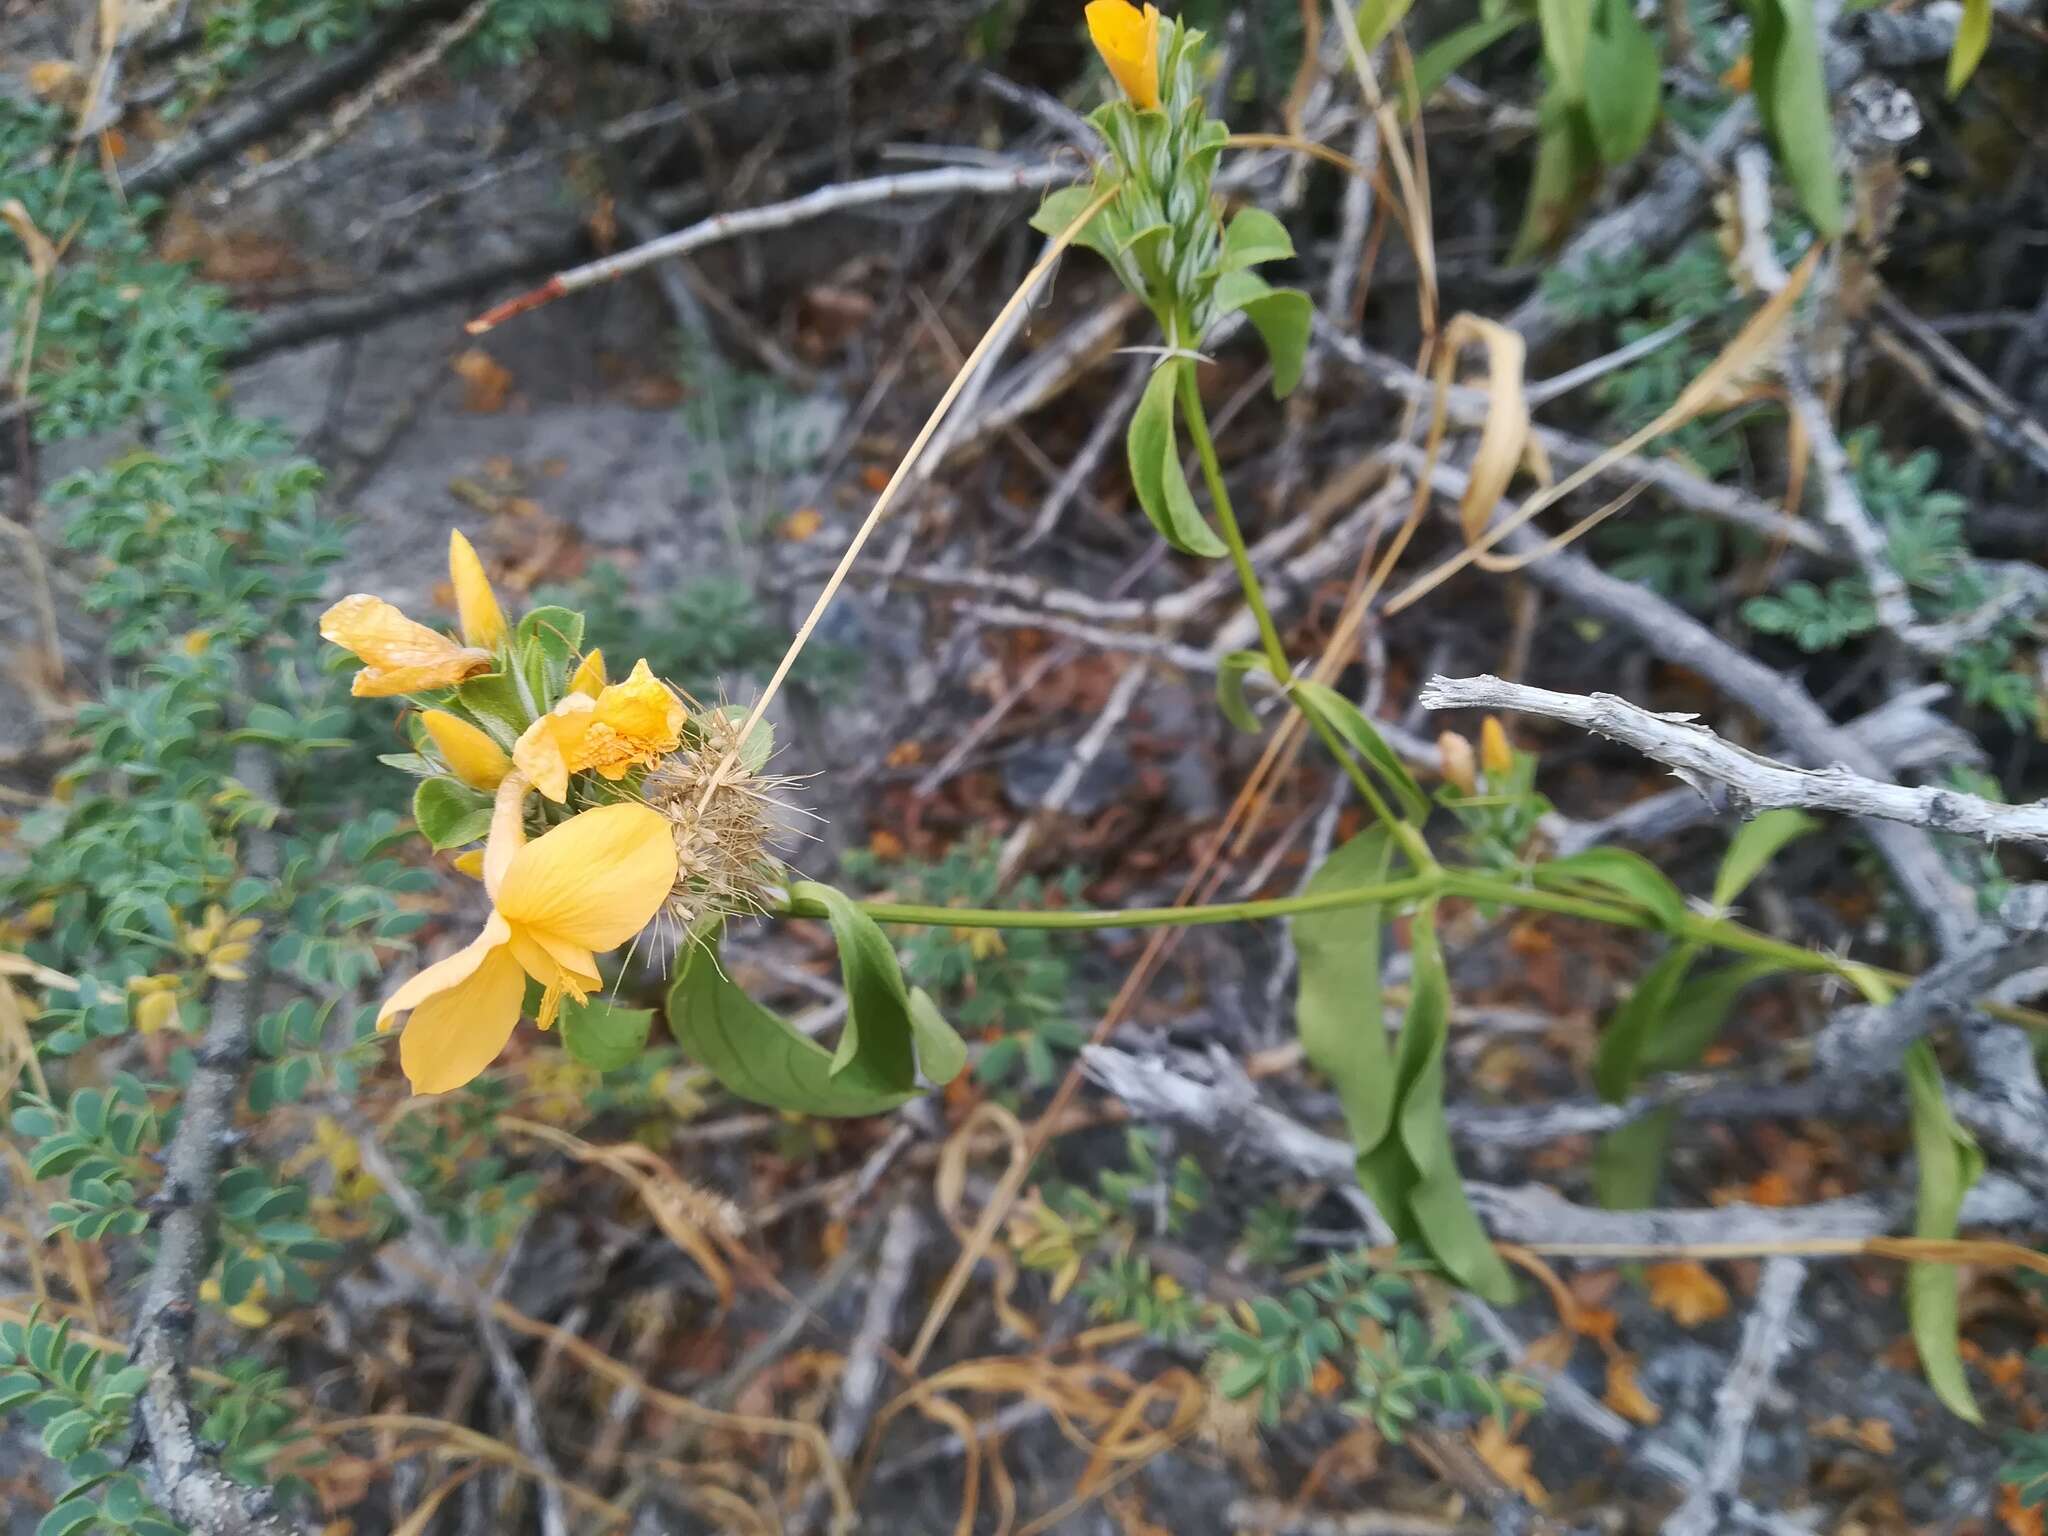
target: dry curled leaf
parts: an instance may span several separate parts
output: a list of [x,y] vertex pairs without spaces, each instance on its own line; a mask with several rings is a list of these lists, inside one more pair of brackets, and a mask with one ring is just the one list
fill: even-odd
[[11,198],[0,204],[0,220],[5,222],[25,247],[32,273],[39,280],[46,279],[54,269],[57,259],[56,248],[37,227],[20,199]]
[[512,373],[482,348],[472,347],[459,354],[451,363],[451,369],[464,384],[463,408],[473,413],[488,414],[502,411],[507,403],[513,383]]
[[1532,1453],[1528,1448],[1513,1441],[1504,1427],[1495,1419],[1487,1418],[1474,1431],[1472,1442],[1475,1453],[1503,1484],[1513,1489],[1534,1506],[1542,1507],[1547,1504],[1548,1492],[1532,1473]]
[[1655,1264],[1644,1270],[1651,1302],[1684,1327],[1691,1328],[1724,1316],[1730,1309],[1730,1299],[1724,1286],[1699,1262],[1686,1260]]
[[1646,1426],[1656,1425],[1661,1419],[1661,1410],[1643,1391],[1636,1378],[1634,1357],[1623,1352],[1618,1352],[1609,1357],[1603,1401],[1607,1407],[1636,1423]]

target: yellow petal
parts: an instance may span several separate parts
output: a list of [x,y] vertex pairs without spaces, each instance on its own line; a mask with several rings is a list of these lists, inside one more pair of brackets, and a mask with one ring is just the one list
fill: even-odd
[[502,640],[507,627],[505,618],[473,546],[460,529],[451,529],[449,546],[449,572],[457,603],[461,633],[465,642],[473,646],[493,648]]
[[637,934],[656,915],[675,881],[677,856],[669,824],[659,813],[636,803],[619,803],[583,812],[520,849],[512,860],[496,902],[503,917],[538,940],[558,940],[585,950],[608,951]]
[[1084,13],[1092,41],[1124,93],[1141,109],[1159,108],[1158,59],[1160,16],[1156,6],[1148,3],[1141,10],[1126,0],[1091,0]]
[[426,731],[449,768],[464,784],[482,791],[494,790],[513,766],[510,757],[488,734],[472,723],[444,710],[427,710],[420,716]]
[[483,876],[485,856],[483,849],[469,849],[455,856],[452,862],[457,871],[474,879],[481,880]]
[[514,953],[530,973],[545,984],[565,987],[580,1001],[602,986],[595,959],[588,948],[569,942],[554,933],[514,928]]
[[492,668],[493,660],[488,651],[460,646],[447,637],[408,618],[394,606],[374,596],[357,593],[339,600],[322,615],[319,632],[324,638],[349,650],[366,664],[353,682],[353,694],[365,697],[389,696],[449,687]]
[[493,950],[505,945],[510,933],[504,919],[494,912],[477,938],[471,944],[418,972],[386,999],[379,1012],[378,1027],[385,1030],[397,1014],[419,1007],[433,997],[461,986],[480,968]]
[[587,694],[572,693],[561,699],[550,714],[541,717],[528,726],[515,744],[512,756],[518,771],[548,798],[559,803],[565,800],[569,774],[586,766],[584,742],[595,722],[596,700]]
[[443,1093],[462,1086],[474,1079],[502,1052],[517,1023],[524,994],[525,974],[504,944],[490,948],[463,982],[428,999],[411,1014],[400,1040],[400,1063],[415,1093]]
[[606,686],[606,678],[604,656],[601,648],[593,648],[585,656],[570,680],[568,688],[568,693],[585,695],[595,698]]

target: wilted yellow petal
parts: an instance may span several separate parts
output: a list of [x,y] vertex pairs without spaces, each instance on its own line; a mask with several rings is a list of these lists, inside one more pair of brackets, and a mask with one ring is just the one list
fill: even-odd
[[608,951],[637,934],[659,910],[676,878],[677,856],[669,823],[655,810],[633,803],[619,803],[583,812],[520,849],[511,861],[496,902],[503,919],[540,941],[565,943],[581,950]]
[[366,697],[390,696],[449,687],[492,668],[494,660],[488,651],[457,645],[453,640],[406,617],[395,606],[371,595],[357,593],[339,600],[322,615],[319,631],[322,637],[347,649],[366,664],[353,681],[352,693]]
[[415,1093],[442,1093],[463,1086],[480,1074],[503,1050],[517,1023],[524,994],[525,974],[504,944],[490,947],[460,983],[421,1002],[407,1021],[400,1042],[400,1063]]
[[569,693],[585,695],[595,698],[605,687],[606,679],[604,656],[601,648],[593,648],[585,656],[570,680],[568,688]]
[[568,776],[584,766],[584,740],[595,723],[596,699],[588,694],[572,693],[562,699],[549,714],[533,721],[516,741],[512,756],[518,771],[544,795],[558,803],[566,799]]
[[457,602],[461,635],[468,645],[494,649],[502,639],[507,627],[505,618],[473,546],[460,529],[451,529],[449,546],[449,574]]
[[1122,90],[1141,108],[1156,109],[1160,106],[1158,60],[1160,15],[1156,6],[1147,2],[1141,11],[1126,0],[1091,0],[1084,12],[1091,39]]
[[385,1030],[397,1014],[422,1006],[430,998],[459,987],[480,968],[493,950],[504,946],[509,936],[509,930],[503,918],[494,912],[480,934],[471,944],[418,972],[387,998],[379,1010],[378,1027]]
[[424,727],[445,762],[458,779],[473,788],[485,791],[494,790],[512,766],[511,758],[488,734],[472,723],[444,710],[426,710],[421,717]]

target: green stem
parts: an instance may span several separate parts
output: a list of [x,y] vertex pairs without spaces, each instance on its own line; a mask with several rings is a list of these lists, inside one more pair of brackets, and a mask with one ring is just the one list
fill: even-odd
[[[1238,522],[1220,467],[1192,366],[1178,359],[1168,365],[1179,369],[1177,387],[1184,417],[1193,440],[1218,523],[1249,608],[1255,620],[1275,683],[1284,687],[1293,671]],[[1332,729],[1310,711],[1301,711],[1334,759],[1341,765],[1360,795],[1418,870],[1435,870],[1437,862],[1417,830],[1396,816],[1366,771],[1344,747]]]
[[[1011,910],[871,902],[858,903],[862,911],[879,923],[958,928],[1097,930],[1143,927],[1207,925],[1285,917],[1384,903],[1396,903],[1433,894],[1441,885],[1438,875],[1423,874],[1392,882],[1300,896],[1194,906],[1116,910]],[[815,901],[791,899],[778,910],[781,916],[824,919],[827,909]]]

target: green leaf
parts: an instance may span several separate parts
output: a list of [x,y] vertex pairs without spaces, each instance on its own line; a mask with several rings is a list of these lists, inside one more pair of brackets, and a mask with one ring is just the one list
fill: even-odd
[[[1940,1071],[1931,1046],[1923,1039],[1910,1046],[1902,1063],[1909,1094],[1911,1124],[1918,1174],[1915,1236],[1951,1240],[1956,1234],[1964,1195],[1983,1173],[1983,1157],[1973,1137],[1955,1120],[1946,1102]],[[1983,1422],[1966,1378],[1960,1353],[1959,1272],[1954,1265],[1941,1263],[1915,1263],[1908,1267],[1907,1306],[1911,1331],[1928,1383],[1950,1411],[1973,1424]]]
[[823,904],[836,943],[849,1010],[833,1063],[834,1074],[845,1071],[857,1057],[863,1058],[875,1079],[888,1087],[907,1089],[915,1084],[914,1042],[909,1015],[909,997],[893,947],[878,925],[849,897],[833,887],[814,882],[794,882],[789,889],[793,899]]
[[[765,768],[774,751],[774,736],[772,723],[764,717],[750,730],[739,751],[739,764],[748,775],[760,774]],[[744,723],[750,711],[748,707],[729,704],[721,707],[721,713],[732,722],[735,729]]]
[[1357,29],[1364,47],[1369,50],[1375,47],[1389,35],[1412,7],[1413,0],[1360,0],[1356,15]]
[[1841,231],[1844,215],[1839,177],[1834,162],[1831,121],[1813,0],[1745,0],[1751,21],[1752,89],[1760,115],[1784,173],[1796,191],[1807,214],[1823,236],[1831,238]]
[[1781,809],[1764,812],[1741,827],[1731,841],[1717,873],[1712,898],[1714,907],[1725,910],[1756,878],[1784,846],[1820,825],[1816,819],[1796,810]]
[[85,1450],[97,1425],[93,1415],[83,1410],[75,1409],[63,1413],[42,1428],[43,1451],[54,1461],[67,1462]]
[[1587,116],[1601,160],[1612,166],[1628,161],[1644,146],[1658,118],[1661,96],[1661,60],[1656,41],[1637,18],[1631,0],[1596,0],[1592,28],[1585,55]]
[[1426,102],[1447,79],[1478,54],[1526,24],[1527,13],[1505,8],[1501,13],[1473,22],[1449,32],[1424,49],[1415,59],[1412,91],[1406,104],[1411,115],[1420,102]]
[[1974,73],[1988,47],[1993,25],[1993,0],[1963,0],[1963,11],[1948,62],[1946,88],[1950,98],[1958,95]]
[[1593,0],[1535,0],[1545,60],[1552,80],[1564,99],[1575,104],[1585,101],[1588,87],[1587,67],[1593,20]]
[[931,996],[922,987],[911,987],[909,994],[909,1016],[920,1070],[931,1083],[941,1085],[951,1082],[966,1067],[967,1044],[945,1019]]
[[1573,883],[1592,884],[1617,893],[1654,914],[1667,932],[1679,930],[1688,912],[1684,895],[1652,862],[1633,852],[1616,848],[1596,847],[1568,857],[1539,864],[1532,873],[1537,886],[1548,889],[1566,888]]
[[772,1108],[823,1116],[850,1117],[881,1114],[915,1097],[915,1088],[891,1087],[872,1076],[866,1063],[858,1058],[843,1072],[834,1073],[833,1054],[748,997],[722,972],[711,942],[690,946],[682,956],[667,998],[667,1021],[680,1047],[729,1091],[746,1100]]
[[1290,236],[1279,219],[1262,209],[1250,205],[1240,210],[1231,220],[1225,231],[1221,270],[1226,273],[1244,270],[1263,263],[1289,259],[1296,253]]
[[1227,549],[1202,517],[1181,467],[1175,432],[1175,393],[1180,369],[1187,365],[1183,359],[1169,359],[1154,371],[1134,413],[1127,434],[1127,454],[1133,486],[1144,512],[1167,543],[1181,553],[1208,558],[1223,556]]
[[98,1509],[89,1499],[77,1498],[63,1501],[49,1511],[35,1527],[35,1536],[71,1536],[89,1526],[97,1517]]
[[1662,1174],[1666,1148],[1677,1119],[1677,1110],[1664,1106],[1603,1134],[1595,1150],[1591,1172],[1596,1198],[1605,1209],[1634,1210],[1649,1208],[1654,1202]]
[[1593,1068],[1595,1087],[1608,1102],[1620,1102],[1631,1093],[1643,1070],[1643,1061],[1656,1035],[1661,1031],[1678,990],[1701,950],[1697,945],[1681,943],[1652,966],[1600,1033]]
[[1567,101],[1554,89],[1546,94],[1539,109],[1537,155],[1520,228],[1509,254],[1511,261],[1524,261],[1558,242],[1598,182],[1599,156],[1584,103]]
[[414,792],[413,815],[421,833],[437,851],[465,845],[483,838],[489,829],[492,813],[492,799],[449,778],[434,778],[421,781]]
[[1363,757],[1390,787],[1406,819],[1419,824],[1427,818],[1430,804],[1411,772],[1387,744],[1378,731],[1354,704],[1329,686],[1304,678],[1288,684],[1288,693]]
[[[1056,237],[1072,223],[1098,194],[1092,186],[1079,185],[1056,189],[1048,193],[1029,221],[1032,228],[1050,238]],[[1112,253],[1106,210],[1091,219],[1074,237],[1072,244],[1093,250],[1108,259]]]
[[1213,295],[1217,316],[1241,310],[1263,338],[1273,370],[1273,393],[1277,399],[1286,397],[1300,380],[1312,323],[1313,305],[1306,294],[1295,288],[1274,288],[1250,271],[1229,271],[1217,281]]
[[564,1047],[576,1061],[600,1071],[610,1071],[629,1065],[642,1053],[650,1032],[653,1010],[623,1007],[600,997],[581,1002],[568,995],[562,999],[559,1016]]
[[[1291,929],[1300,968],[1295,1020],[1305,1057],[1337,1089],[1353,1143],[1363,1154],[1385,1140],[1393,1123],[1396,1084],[1381,1004],[1380,959],[1384,908],[1374,905],[1297,915]],[[1311,895],[1371,885],[1385,880],[1391,861],[1391,844],[1386,828],[1375,826],[1357,835],[1329,855],[1304,888]]]
[[1262,653],[1248,650],[1230,653],[1220,660],[1217,678],[1217,697],[1219,707],[1229,723],[1241,731],[1251,734],[1259,733],[1261,726],[1246,697],[1244,682],[1246,673],[1253,670],[1269,670],[1266,657]]
[[1400,1102],[1398,1112],[1399,1141],[1416,1173],[1409,1199],[1413,1222],[1430,1253],[1454,1278],[1485,1299],[1504,1306],[1515,1298],[1515,1284],[1467,1201],[1451,1146],[1444,1104],[1445,1086],[1443,1060],[1448,1034],[1449,983],[1435,934],[1433,904],[1424,904],[1411,924],[1411,995],[1397,1053]]

